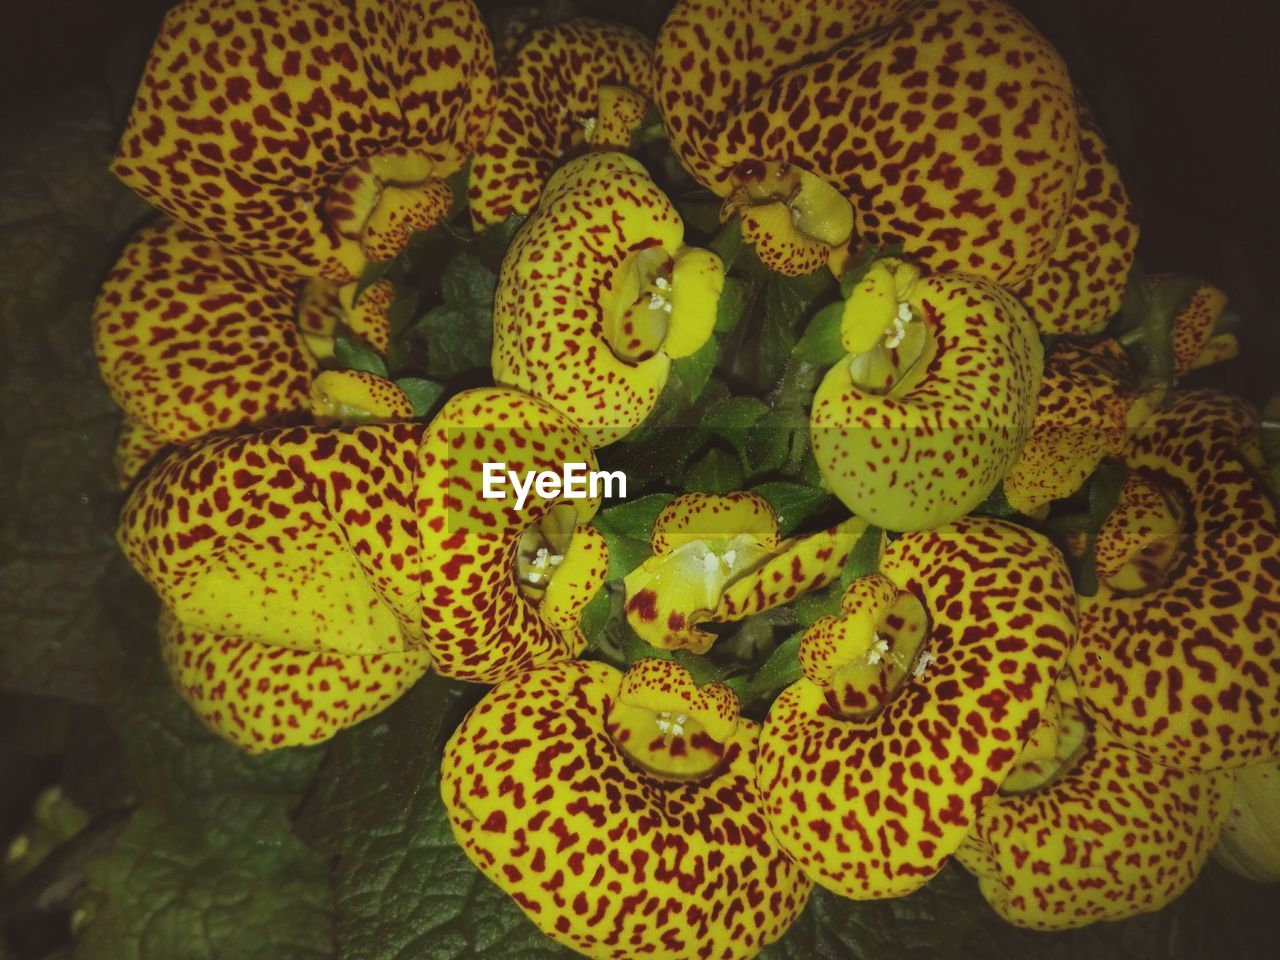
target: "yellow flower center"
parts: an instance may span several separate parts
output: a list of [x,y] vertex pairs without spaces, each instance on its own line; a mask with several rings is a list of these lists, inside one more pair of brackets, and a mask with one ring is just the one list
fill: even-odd
[[559,504],[551,509],[541,520],[526,530],[518,545],[515,562],[515,576],[522,593],[540,603],[569,553],[578,521],[576,510],[570,504]]
[[842,344],[850,352],[848,361],[852,382],[868,393],[880,395],[906,392],[922,377],[936,348],[936,344],[919,308],[909,300],[919,274],[916,268],[904,262],[887,259],[874,264],[846,301],[842,317]]
[[614,272],[610,285],[601,298],[601,306],[604,338],[615,355],[628,364],[640,364],[662,351],[673,359],[695,353],[710,337],[715,324],[716,307],[723,284],[723,268],[718,258],[709,251],[697,248],[682,248],[673,257],[659,246],[649,246],[629,253]]

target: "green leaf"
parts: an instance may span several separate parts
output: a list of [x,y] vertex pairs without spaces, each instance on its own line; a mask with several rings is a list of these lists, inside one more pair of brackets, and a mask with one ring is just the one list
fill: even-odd
[[674,499],[675,494],[665,493],[655,493],[628,501],[599,511],[594,522],[598,529],[607,530],[632,538],[648,541],[659,513]]
[[432,410],[445,392],[445,387],[441,384],[427,379],[412,377],[403,377],[395,381],[396,385],[408,396],[413,406],[414,416],[418,418],[425,418]]
[[765,497],[773,507],[778,520],[780,535],[788,536],[797,529],[814,513],[831,500],[830,496],[826,491],[809,486],[795,483],[778,481],[763,483],[754,487],[755,491]]
[[608,589],[602,586],[582,610],[580,616],[580,625],[589,647],[596,647],[601,633],[610,617],[613,609],[613,599]]
[[344,369],[365,372],[384,378],[388,376],[386,364],[376,351],[362,340],[340,333],[334,338],[334,357]]
[[[397,960],[420,957],[432,960],[540,960],[575,956],[540,933],[507,895],[476,871],[455,841],[440,797],[439,762],[444,741],[468,704],[468,692],[450,684],[456,695],[424,697],[398,703],[385,713],[336,737],[312,795],[299,816],[298,829],[306,840],[331,859],[332,894],[337,940],[336,960]],[[399,730],[418,730],[438,715],[437,734],[415,742],[419,759],[413,781],[416,788],[406,796],[394,797],[386,785],[400,759],[391,745],[396,737],[412,743],[413,737]]]
[[711,250],[719,256],[727,273],[737,258],[743,243],[740,220],[735,216],[708,245]]
[[426,313],[418,322],[415,333],[427,342],[429,360],[427,372],[430,376],[447,380],[457,375],[489,367],[492,341],[492,311],[497,279],[495,273],[477,257],[466,252],[453,259],[445,269],[441,282],[443,304]]
[[1003,482],[997,484],[983,502],[974,509],[972,513],[1008,520],[1023,520],[1027,518],[1009,503],[1004,491]]
[[80,89],[46,100],[37,108],[12,113],[5,122],[11,134],[0,138],[0,370],[0,481],[7,509],[0,511],[0,688],[98,702],[129,667],[132,649],[150,630],[156,602],[120,554],[114,536],[120,498],[112,456],[121,415],[102,382],[94,359],[90,319],[98,288],[132,231],[151,209],[107,172],[118,136],[118,123],[105,92]]
[[685,484],[686,489],[690,491],[711,493],[723,495],[741,488],[744,482],[743,472],[739,459],[727,451],[717,447],[710,450],[688,473]]
[[875,573],[879,570],[880,555],[883,530],[870,524],[856,542],[843,568],[840,580],[842,594],[855,579]]
[[806,362],[822,367],[830,367],[846,355],[841,339],[841,327],[844,305],[842,300],[821,309],[810,322],[795,348],[795,355]]
[[768,405],[762,401],[753,397],[743,396],[731,396],[717,402],[707,408],[703,421],[704,426],[715,432],[742,430],[755,424],[770,412]]
[[728,275],[725,280],[724,287],[717,303],[717,317],[714,329],[716,333],[725,333],[734,329],[742,318],[751,299],[752,288],[740,278]]
[[697,400],[707,385],[719,357],[719,342],[713,334],[701,348],[692,355],[674,361],[673,365],[675,372],[679,377],[687,390],[691,402]]
[[774,650],[765,663],[751,679],[746,688],[746,701],[771,699],[784,689],[799,680],[803,675],[799,658],[799,653],[804,631],[799,631],[786,639]]

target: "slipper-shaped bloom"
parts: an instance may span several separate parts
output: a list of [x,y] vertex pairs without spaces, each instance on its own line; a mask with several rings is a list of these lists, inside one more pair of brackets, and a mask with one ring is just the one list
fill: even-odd
[[1260,762],[1280,751],[1280,523],[1270,494],[1240,450],[1257,428],[1257,413],[1242,400],[1205,391],[1178,393],[1169,408],[1152,416],[1126,446],[1122,459],[1132,471],[1096,540],[1097,595],[1081,598],[1081,635],[1071,659],[1086,710],[1110,735],[1162,763],[1182,770],[1212,770]]
[[1150,404],[1139,392],[1137,383],[1124,352],[1115,341],[1106,339],[1088,345],[1061,340],[1046,358],[1032,430],[1018,458],[1004,480],[1005,497],[1014,508],[1029,515],[1055,500],[1065,498],[1078,491],[1104,458],[1118,456],[1131,434],[1150,412]]
[[627,149],[634,129],[644,120],[652,92],[653,44],[633,28],[578,18],[532,29],[499,77],[493,121],[475,152],[469,173],[469,208],[474,226],[482,228],[533,210],[549,177],[562,160],[585,148]]
[[970,272],[1011,287],[1030,277],[1053,252],[1068,214],[1080,153],[1076,99],[1065,66],[1055,51],[1021,16],[1000,0],[856,0],[803,4],[785,0],[680,0],[663,26],[656,49],[656,98],[673,149],[690,174],[727,201],[724,213],[742,212],[744,232],[771,268],[793,274],[804,273],[851,236],[871,247],[901,242],[907,254],[937,272]]
[[175,221],[163,220],[140,231],[127,247],[102,288],[94,312],[93,329],[98,365],[112,395],[132,421],[172,443],[183,443],[212,432],[289,420],[306,411],[309,383],[319,368],[303,340],[296,317],[297,282],[276,270],[218,246]]
[[608,665],[585,661],[567,661],[538,668],[499,684],[470,712],[445,749],[441,787],[455,837],[469,857],[489,879],[506,891],[545,934],[590,958],[652,957],[656,960],[684,960],[691,957],[746,960],[777,939],[800,914],[812,885],[775,842],[756,788],[757,723],[739,716],[736,698],[723,686],[696,687],[685,670],[667,661],[641,660],[623,674]]
[[1067,566],[1058,551],[1040,535],[1006,522],[973,517],[929,532],[905,534],[886,547],[877,573],[853,581],[843,599],[841,616],[816,620],[801,642],[803,678],[783,692],[771,707],[761,735],[758,781],[777,839],[815,881],[844,896],[862,899],[901,896],[919,888],[939,871],[957,848],[1033,737],[1075,634],[1075,593]]
[[494,68],[492,44],[473,0],[326,0],[301,6],[274,0],[186,0],[168,14],[154,44],[113,165],[114,173],[154,205],[220,243],[287,272],[345,282],[358,276],[367,260],[389,260],[407,240],[410,231],[430,228],[450,211],[451,192],[444,179],[461,168],[486,127],[492,107]]
[[927,529],[961,517],[978,505],[1013,466],[1034,419],[1044,357],[1038,334],[1025,308],[1009,293],[987,281],[961,274],[921,276],[912,265],[892,258],[876,262],[845,304],[841,336],[847,355],[827,371],[812,401],[810,423],[812,446],[824,482],[856,516],[895,531]]
[[[1228,302],[1228,297],[1224,292],[1209,284],[1202,283],[1175,317],[1172,334],[1173,363],[1175,376],[1181,378],[1196,369],[1233,358],[1238,354],[1239,345],[1235,335],[1229,332],[1216,332]],[[1150,279],[1154,287],[1166,278],[1160,275]]]
[[1182,772],[1163,766],[1117,742],[1102,731],[1092,731],[1070,755],[1059,754],[1051,776],[1044,778],[1037,768],[1035,780],[1024,789],[1003,789],[978,811],[971,834],[957,852],[957,859],[978,878],[980,890],[1001,917],[1016,925],[1044,930],[1078,927],[1100,920],[1116,920],[1164,907],[1187,889],[1207,861],[1226,813],[1230,789],[1230,775]]
[[753,492],[735,492],[724,496],[695,492],[676,497],[657,515],[651,535],[652,556],[625,577],[626,618],[637,635],[654,647],[706,653],[716,636],[699,625],[737,621],[791,601],[838,578],[849,553],[867,525],[855,519],[816,534],[781,540],[774,510],[765,498]]
[[1230,805],[1214,854],[1217,861],[1237,874],[1259,882],[1280,882],[1280,759],[1274,758],[1260,764],[1237,770]]
[[[490,388],[467,391],[452,398],[431,422],[418,455],[416,528],[421,539],[422,632],[439,673],[461,679],[494,683],[540,664],[576,655],[586,642],[579,624],[580,612],[604,583],[609,555],[603,536],[589,524],[603,498],[590,479],[598,468],[593,449],[571,421],[548,404],[518,391]],[[486,463],[501,465],[493,481],[486,480]],[[554,489],[542,483],[547,472],[562,480]],[[565,482],[567,465],[576,465],[583,473]],[[512,481],[527,485],[523,503]],[[585,497],[565,497],[569,484]]]
[[1131,204],[1117,168],[1095,123],[1086,113],[1080,116],[1080,162],[1065,222],[1053,251],[1045,262],[1015,292],[1028,305],[1041,331],[1047,334],[1091,334],[1100,332],[1119,311],[1140,233]]
[[163,611],[159,627],[162,655],[182,696],[213,732],[251,754],[325,741],[341,730],[380,712],[428,672],[431,655],[422,649],[354,657],[315,650],[300,650],[236,638],[217,636],[183,626],[171,612]]
[[504,258],[496,294],[492,361],[494,380],[542,398],[571,418],[597,447],[616,441],[638,426],[653,408],[668,377],[671,361],[695,353],[711,337],[724,278],[721,260],[708,250],[684,246],[682,218],[637,160],[615,152],[592,153],[568,162],[550,179],[536,211],[520,230]]
[[409,422],[336,428],[296,427],[206,438],[174,450],[137,484],[124,507],[118,536],[127,557],[187,629],[301,650],[363,655],[403,651],[420,638],[420,546],[414,506],[417,453],[423,426]]

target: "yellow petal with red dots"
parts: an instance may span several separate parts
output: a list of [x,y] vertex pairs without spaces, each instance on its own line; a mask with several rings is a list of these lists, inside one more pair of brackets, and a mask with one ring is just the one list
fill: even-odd
[[[600,496],[570,500],[529,489],[527,502],[520,505],[511,484],[493,490],[502,495],[485,499],[484,462],[499,463],[522,478],[544,471],[560,473],[565,463],[579,463],[594,471],[598,464],[589,443],[568,418],[540,399],[513,390],[486,388],[459,393],[442,408],[428,428],[418,458],[417,524],[423,546],[421,612],[422,629],[437,671],[446,676],[493,683],[541,664],[575,655],[585,643],[576,614],[604,583],[608,554],[597,534],[584,529],[599,508]],[[580,555],[574,546],[581,535],[588,538]]]
[[[460,169],[487,126],[493,104],[494,58],[491,41],[473,0],[380,0],[360,5],[330,0],[300,6],[250,0],[186,0],[169,12],[152,49],[112,167],[117,176],[156,206],[219,243],[291,273],[347,281],[358,277],[368,253],[382,257],[405,238],[399,226],[429,227],[420,204],[384,192],[436,182]],[[365,228],[380,206],[383,212],[362,251]]]
[[[919,888],[941,869],[972,827],[975,815],[992,797],[1032,736],[1075,634],[1075,591],[1059,551],[1039,535],[1003,521],[968,518],[930,532],[905,534],[887,546],[874,585],[886,580],[907,603],[901,610],[873,588],[852,595],[845,617],[868,605],[872,635],[855,648],[851,634],[806,636],[806,676],[774,701],[761,734],[758,780],[777,839],[815,881],[842,895],[861,899],[900,896]],[[877,695],[874,677],[863,668],[890,662],[900,646],[909,652],[895,687]],[[859,690],[881,700],[850,710],[846,693]]]
[[669,373],[671,358],[695,352],[711,335],[722,274],[708,252],[693,259],[683,244],[683,224],[674,207],[637,161],[618,153],[593,153],[569,162],[552,177],[534,214],[519,232],[504,258],[496,295],[492,363],[495,382],[538,396],[574,420],[597,447],[616,441],[639,425],[656,403]]
[[1125,355],[1114,341],[1104,340],[1088,346],[1065,341],[1057,344],[1046,359],[1032,430],[1014,465],[1004,479],[1004,492],[1010,505],[1028,515],[1052,501],[1068,497],[1080,489],[1102,460],[1120,453],[1130,433],[1130,419],[1139,400],[1138,387]]
[[363,655],[401,650],[417,632],[419,543],[413,513],[413,473],[421,427],[410,423],[345,428],[280,428],[247,435],[213,437],[176,450],[150,471],[133,490],[122,514],[118,536],[127,557],[184,624],[196,630],[298,649]]
[[[1010,287],[1028,278],[1052,254],[1071,205],[1080,153],[1076,99],[1065,66],[1048,42],[1009,6],[998,0],[899,0],[798,4],[785,0],[679,0],[660,32],[655,58],[656,98],[673,150],[694,178],[725,198],[757,178],[761,164],[796,166],[830,185],[852,204],[853,234],[870,246],[902,243],[907,254],[935,272],[967,271]],[[762,260],[793,273],[808,264],[784,222],[776,218],[776,231],[753,229]],[[777,237],[781,247],[775,256],[762,241]]]
[[174,221],[164,220],[143,229],[129,244],[100,291],[93,318],[94,343],[99,367],[112,395],[130,418],[177,444],[218,431],[288,419],[306,410],[308,384],[317,369],[295,323],[296,282],[278,271],[224,249]]
[[117,440],[114,457],[117,480],[121,490],[125,490],[132,484],[169,444],[164,436],[127,417],[123,421]]
[[1119,311],[1139,237],[1139,229],[1124,185],[1098,128],[1091,118],[1082,114],[1080,130],[1081,157],[1067,217],[1054,250],[1040,268],[1015,291],[1029,307],[1041,331],[1047,334],[1092,334],[1101,331]]
[[323,742],[339,731],[384,710],[429,670],[430,656],[421,650],[352,657],[314,650],[305,651],[212,634],[184,627],[170,611],[163,611],[159,627],[162,654],[179,692],[212,731],[250,754]]
[[472,220],[478,229],[501,222],[511,215],[526,215],[535,208],[544,187],[559,163],[587,145],[626,149],[632,128],[644,119],[644,105],[652,90],[652,43],[633,28],[578,18],[531,29],[498,80],[494,120],[476,151],[469,174],[469,197]]
[[[442,769],[442,792],[455,837],[474,864],[492,881],[505,890],[546,935],[586,956],[603,960],[625,954],[671,960],[700,956],[747,960],[780,936],[803,910],[811,885],[775,842],[754,783],[758,724],[743,718],[720,746],[722,755],[711,773],[692,779],[649,771],[629,757],[614,733],[645,731],[637,716],[622,712],[624,675],[604,664],[569,660],[536,669],[498,685],[470,712],[447,746]],[[650,710],[658,754],[664,741],[683,741],[691,715],[662,731]]]
[[[1004,290],[976,277],[956,274],[929,276],[911,284],[892,322],[872,351],[849,355],[831,367],[818,387],[811,406],[810,427],[813,449],[824,483],[855,514],[881,527],[897,531],[926,529],[959,518],[977,506],[1012,467],[1032,426],[1043,365],[1041,343],[1025,308]],[[868,323],[883,321],[884,303],[868,300]],[[846,316],[845,325],[858,326],[857,318]]]
[[[1156,488],[1165,505],[1146,496],[1148,523],[1138,518],[1104,527],[1108,539],[1095,547],[1105,574],[1113,571],[1107,560],[1150,561],[1118,582],[1104,579],[1095,596],[1081,598],[1081,632],[1071,660],[1086,710],[1101,727],[1133,749],[1173,768],[1195,771],[1238,767],[1260,761],[1280,751],[1280,521],[1267,486],[1243,460],[1241,450],[1257,427],[1258,413],[1242,400],[1206,391],[1176,394],[1170,407],[1153,415],[1126,445],[1122,459],[1149,488]],[[1169,537],[1170,513],[1181,520],[1180,534]],[[1139,552],[1144,545],[1152,545],[1161,555]],[[1121,501],[1121,511],[1137,508]]]
[[406,394],[392,381],[367,372],[354,370],[329,370],[321,373],[312,381],[309,392],[312,415],[318,423],[359,423],[412,418],[414,413],[412,403]]
[[1090,735],[1082,756],[1068,773],[1037,791],[992,797],[977,814],[971,834],[956,856],[978,878],[980,890],[1000,916],[1016,925],[1043,930],[1066,929],[1163,908],[1187,889],[1205,863],[1216,840],[1228,803],[1231,782],[1227,775],[1187,773],[1164,767],[1108,738]]
[[[1238,354],[1238,344],[1233,334],[1215,334],[1215,330],[1228,303],[1228,297],[1224,292],[1209,284],[1201,284],[1175,317],[1173,327],[1173,360],[1175,377],[1182,377],[1196,369],[1232,358]],[[1166,278],[1160,275],[1151,278],[1152,286],[1157,285]]]

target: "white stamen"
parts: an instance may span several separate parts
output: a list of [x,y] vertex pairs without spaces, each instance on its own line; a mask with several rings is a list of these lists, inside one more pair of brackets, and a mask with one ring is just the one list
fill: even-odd
[[664,711],[657,714],[656,723],[657,728],[664,736],[665,742],[668,746],[673,738],[684,734],[684,725],[688,722],[689,718],[687,714]]
[[731,567],[734,563],[736,559],[736,550],[727,550],[724,555],[724,562]]
[[656,290],[650,293],[649,309],[654,310],[661,310],[668,314],[672,313],[672,302],[661,290]]
[[934,655],[930,652],[926,650],[921,653],[913,672],[913,677],[918,679],[924,674],[928,667],[934,660]]
[[874,633],[872,645],[867,654],[867,661],[869,665],[878,665],[889,652],[889,645],[888,641],[882,638],[878,633]]
[[894,349],[899,345],[905,336],[907,324],[911,322],[912,318],[911,307],[904,302],[899,304],[898,311],[893,321],[892,329],[885,337],[884,344],[887,349]]
[[583,127],[585,136],[589,141],[598,123],[597,115],[589,114],[587,115],[579,115],[575,118],[579,124]]

